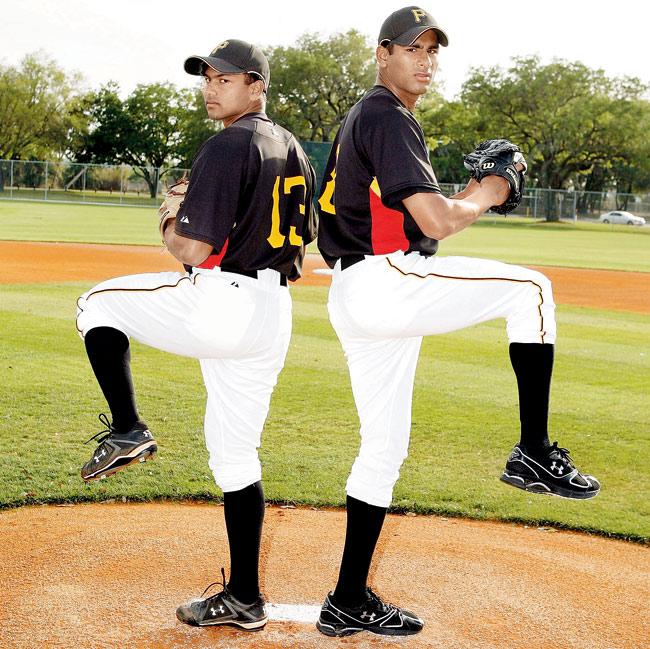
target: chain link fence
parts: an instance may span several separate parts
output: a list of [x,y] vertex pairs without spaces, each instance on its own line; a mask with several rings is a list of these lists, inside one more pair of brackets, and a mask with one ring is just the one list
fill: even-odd
[[[650,221],[650,195],[642,196],[612,192],[595,192],[576,190],[560,190],[541,188],[526,188],[521,203],[512,215],[540,220],[556,221],[563,220],[578,221],[597,221],[602,213],[617,210],[624,210],[645,218]],[[440,183],[441,188],[444,194],[449,196],[460,191],[464,186],[457,184]]]
[[[182,168],[164,168],[34,161],[0,160],[0,200],[31,200],[76,203],[157,207],[166,188],[190,171]],[[625,210],[650,220],[650,194],[643,197],[626,194],[527,188],[522,202],[514,215],[542,220],[597,220],[601,214],[614,210]],[[318,188],[321,183],[331,145],[330,143],[302,142],[303,146],[316,172]],[[448,196],[463,189],[460,185],[441,183],[441,189]]]
[[129,205],[149,207],[159,205],[163,193],[167,185],[172,184],[185,173],[186,169],[168,168],[134,167],[126,165],[104,165],[55,162],[0,160],[0,199],[52,201],[74,203]]

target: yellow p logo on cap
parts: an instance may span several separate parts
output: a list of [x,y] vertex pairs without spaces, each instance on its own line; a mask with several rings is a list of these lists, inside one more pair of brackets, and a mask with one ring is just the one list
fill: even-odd
[[417,23],[421,22],[421,19],[426,16],[426,12],[420,9],[413,9],[411,10]]

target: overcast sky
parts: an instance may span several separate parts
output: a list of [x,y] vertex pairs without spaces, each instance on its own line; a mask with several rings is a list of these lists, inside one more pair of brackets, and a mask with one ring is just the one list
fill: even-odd
[[[179,86],[194,86],[195,80],[183,72],[183,60],[191,54],[207,55],[216,44],[228,38],[240,38],[261,45],[292,45],[303,32],[317,32],[324,36],[354,28],[375,39],[385,16],[406,4],[392,0],[321,0],[314,2],[255,0],[225,2],[217,0],[3,0],[0,27],[0,63],[15,64],[27,53],[43,49],[65,69],[82,73],[89,88],[97,88],[109,79],[117,81],[125,95],[139,83],[169,81]],[[632,75],[650,83],[650,6],[647,0],[589,1],[555,0],[499,3],[471,0],[434,0],[422,4],[449,34],[450,46],[442,50],[437,78],[447,99],[455,96],[472,66],[508,65],[512,56],[539,54],[546,63],[556,57],[604,69],[609,76]]]

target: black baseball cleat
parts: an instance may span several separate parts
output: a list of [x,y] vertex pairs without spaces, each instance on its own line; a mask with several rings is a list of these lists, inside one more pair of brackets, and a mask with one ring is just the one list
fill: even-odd
[[239,601],[229,592],[225,579],[225,573],[222,567],[222,591],[204,599],[203,597],[213,585],[219,585],[219,581],[209,585],[205,590],[200,598],[193,599],[177,608],[176,615],[178,620],[189,625],[198,626],[231,625],[250,631],[259,631],[266,625],[268,618],[264,599],[261,594],[256,601],[251,604],[245,604]]
[[316,626],[319,631],[328,636],[345,636],[360,632],[365,630],[379,635],[410,635],[418,633],[422,630],[424,623],[419,617],[412,613],[382,601],[371,589],[367,588],[367,599],[362,605],[356,608],[348,608],[335,603],[333,593],[329,593],[322,607]]
[[133,429],[124,434],[116,432],[104,413],[99,415],[99,420],[107,427],[89,439],[85,444],[103,435],[99,440],[99,444],[90,460],[81,468],[81,476],[86,481],[96,480],[111,475],[133,463],[140,462],[154,458],[157,450],[157,445],[151,433],[143,423],[136,424]]
[[546,494],[573,499],[587,499],[595,497],[600,492],[600,484],[594,476],[581,474],[572,462],[567,449],[558,447],[557,441],[547,450],[539,454],[531,454],[518,445],[514,447],[506,463],[505,469],[500,479],[505,483],[532,493]]

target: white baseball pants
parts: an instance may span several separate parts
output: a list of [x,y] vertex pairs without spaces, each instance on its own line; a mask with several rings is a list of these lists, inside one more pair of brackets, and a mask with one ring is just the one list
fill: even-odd
[[343,271],[338,261],[334,269],[328,304],[330,319],[343,347],[348,363],[353,393],[360,420],[361,446],[347,483],[348,495],[373,505],[388,508],[400,468],[407,455],[411,423],[411,406],[416,365],[423,336],[451,332],[497,318],[505,318],[509,342],[554,344],[556,334],[555,309],[550,281],[541,273],[525,268],[489,260],[461,257],[425,257],[416,253],[395,252],[388,255],[370,256]]
[[209,454],[209,464],[218,486],[225,492],[240,490],[261,479],[261,466],[258,455],[262,429],[268,413],[271,395],[285,360],[291,333],[291,299],[288,289],[280,285],[280,274],[270,269],[259,271],[257,279],[216,269],[195,269],[192,275],[170,272],[127,276],[104,281],[78,299],[77,328],[82,337],[94,327],[111,327],[140,342],[163,351],[199,359],[208,397],[204,425],[205,438]]

